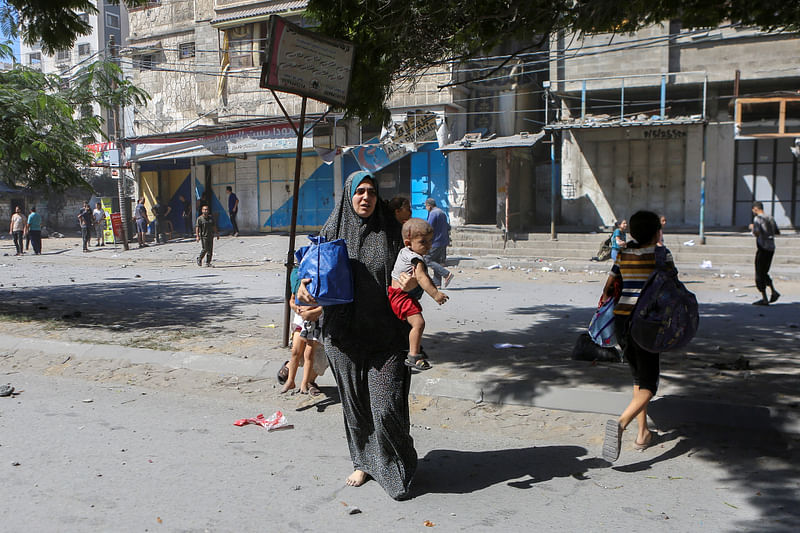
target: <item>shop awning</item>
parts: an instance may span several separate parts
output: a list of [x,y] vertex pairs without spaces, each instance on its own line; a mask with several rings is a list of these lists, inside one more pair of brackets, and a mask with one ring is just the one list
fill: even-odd
[[[174,134],[134,138],[125,140],[126,160],[136,162],[181,158],[212,156],[222,156],[251,153],[296,150],[297,138],[293,128],[289,124],[283,123],[224,129],[215,128],[211,131],[195,132],[184,132],[180,135]],[[303,138],[303,148],[313,148],[313,139],[310,135]]]
[[[269,6],[239,10],[217,15],[210,23],[211,26],[221,29],[261,21],[268,19],[270,15],[277,14],[285,14],[289,12],[304,10],[309,2],[306,0],[294,0],[292,1],[273,2]],[[218,5],[217,10],[221,9]]]
[[485,150],[511,148],[520,148],[531,147],[544,137],[546,133],[542,132],[532,134],[524,132],[515,135],[500,137],[494,137],[486,139],[476,138],[470,138],[469,134],[455,143],[449,144],[439,148],[437,150],[447,153],[455,151],[480,150]]

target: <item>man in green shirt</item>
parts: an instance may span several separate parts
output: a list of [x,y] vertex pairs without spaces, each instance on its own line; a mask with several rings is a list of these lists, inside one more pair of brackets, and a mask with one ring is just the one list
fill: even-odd
[[36,211],[36,207],[34,206],[29,210],[31,211],[27,219],[26,232],[30,239],[33,246],[35,255],[41,254],[42,236],[41,238],[42,218]]
[[206,266],[210,268],[213,254],[213,241],[214,235],[219,240],[219,233],[214,219],[211,215],[208,205],[202,205],[201,214],[198,218],[196,224],[196,240],[201,242],[202,250],[196,261],[198,266],[202,266],[204,255],[206,258]]

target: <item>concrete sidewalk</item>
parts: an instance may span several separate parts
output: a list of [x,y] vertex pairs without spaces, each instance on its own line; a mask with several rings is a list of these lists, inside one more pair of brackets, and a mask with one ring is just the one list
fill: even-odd
[[[464,371],[455,363],[436,363],[432,370],[413,376],[411,393],[417,395],[570,411],[618,415],[628,403],[630,396],[629,379],[619,379],[622,365],[610,365],[609,370],[615,377],[603,385],[581,386],[571,381],[535,386],[524,379],[509,379],[509,375],[490,371]],[[172,369],[180,369],[215,374],[222,378],[273,379],[288,353],[282,349],[266,350],[263,359],[245,359],[229,356],[165,351],[100,344],[89,344],[29,338],[0,334],[0,357],[30,355],[36,353],[60,357],[64,360],[116,360],[138,365],[147,364]],[[664,394],[651,403],[650,415],[658,425],[679,425],[683,423],[711,424],[751,430],[773,430],[784,433],[800,434],[800,419],[795,401],[794,408],[739,403],[735,397],[722,397],[715,400],[697,400],[671,394],[662,384]],[[336,387],[330,371],[317,380],[321,386]],[[677,381],[682,380],[680,375],[664,373]],[[551,372],[559,365],[551,365]]]

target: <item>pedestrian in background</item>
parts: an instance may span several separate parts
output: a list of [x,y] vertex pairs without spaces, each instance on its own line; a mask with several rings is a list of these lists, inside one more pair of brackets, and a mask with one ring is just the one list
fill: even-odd
[[227,186],[226,191],[228,195],[228,206],[229,216],[233,227],[231,235],[235,237],[239,235],[239,230],[238,225],[236,219],[238,212],[239,199],[233,191],[231,186]]
[[621,250],[627,246],[626,241],[626,233],[628,226],[627,220],[623,219],[615,224],[615,229],[612,235],[611,244],[611,257],[612,261],[615,261]]
[[77,216],[80,225],[83,249],[83,252],[89,252],[88,245],[91,239],[91,236],[94,231],[94,217],[88,202],[85,201],[82,208]]
[[42,216],[36,212],[36,207],[32,206],[27,220],[26,233],[29,237],[33,247],[35,255],[40,255],[42,250],[41,232],[42,226]]
[[193,231],[191,202],[182,195],[178,196],[182,206],[182,217],[184,225],[184,233],[187,235],[191,235]]
[[154,226],[154,230],[157,243],[166,243],[167,241],[166,233],[167,225],[167,217],[171,211],[171,207],[167,205],[162,204],[160,197],[156,197],[156,203],[152,209],[155,221]]
[[[762,298],[752,304],[765,306],[778,300],[780,295],[775,289],[769,273],[775,250],[774,236],[780,233],[773,217],[764,213],[762,202],[758,201],[753,203],[752,212],[754,216],[753,223],[749,225],[749,229],[756,238],[757,250],[755,258],[755,280],[758,291],[762,294]],[[771,290],[771,295],[768,300],[766,290],[768,286]]]
[[14,244],[16,249],[16,256],[20,256],[24,254],[23,247],[23,238],[25,231],[25,219],[22,214],[22,210],[20,206],[17,206],[11,218],[10,225],[9,234],[12,235]]
[[450,241],[449,233],[451,229],[445,213],[437,206],[436,201],[432,198],[428,198],[425,203],[425,208],[429,212],[427,221],[434,231],[433,241],[429,252],[425,257],[425,263],[430,266],[433,271],[433,275],[432,280],[436,288],[441,288],[443,283],[444,288],[448,286],[455,275],[445,268],[446,258],[446,251]]
[[201,243],[202,248],[200,253],[196,260],[198,266],[202,266],[203,258],[206,257],[206,266],[210,268],[213,254],[213,243],[214,235],[219,240],[219,233],[217,229],[216,223],[211,215],[209,207],[205,204],[201,209],[201,215],[198,217],[196,225],[196,240]]
[[94,225],[96,236],[96,246],[104,246],[104,237],[106,214],[102,207],[100,202],[97,202],[93,211]]
[[149,223],[145,206],[145,197],[140,197],[134,211],[134,217],[136,225],[138,242],[139,248],[147,247],[145,240],[145,236],[147,231],[147,227]]
[[398,196],[391,199],[388,203],[388,207],[394,215],[396,219],[401,225],[411,218],[412,214],[409,199],[401,196]]

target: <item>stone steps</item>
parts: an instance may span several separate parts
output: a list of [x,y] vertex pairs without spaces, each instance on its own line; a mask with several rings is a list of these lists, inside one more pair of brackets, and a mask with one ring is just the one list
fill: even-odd
[[[527,262],[534,263],[540,260],[582,262],[589,261],[597,252],[607,234],[597,233],[561,233],[555,241],[550,239],[549,233],[539,233],[514,235],[504,244],[502,233],[496,228],[482,227],[467,229],[460,227],[451,232],[451,245],[448,249],[448,257],[454,260],[458,257],[474,261],[478,259],[494,260],[505,259],[523,265]],[[665,242],[678,264],[698,266],[705,261],[711,261],[712,265],[722,265],[751,269],[755,251],[755,240],[749,233],[720,233],[706,234],[706,245],[700,245],[698,235],[689,233],[666,235]],[[776,247],[778,251],[773,260],[773,265],[784,270],[796,269],[800,274],[800,234],[776,236]],[[684,245],[688,241],[694,241],[694,246]]]

